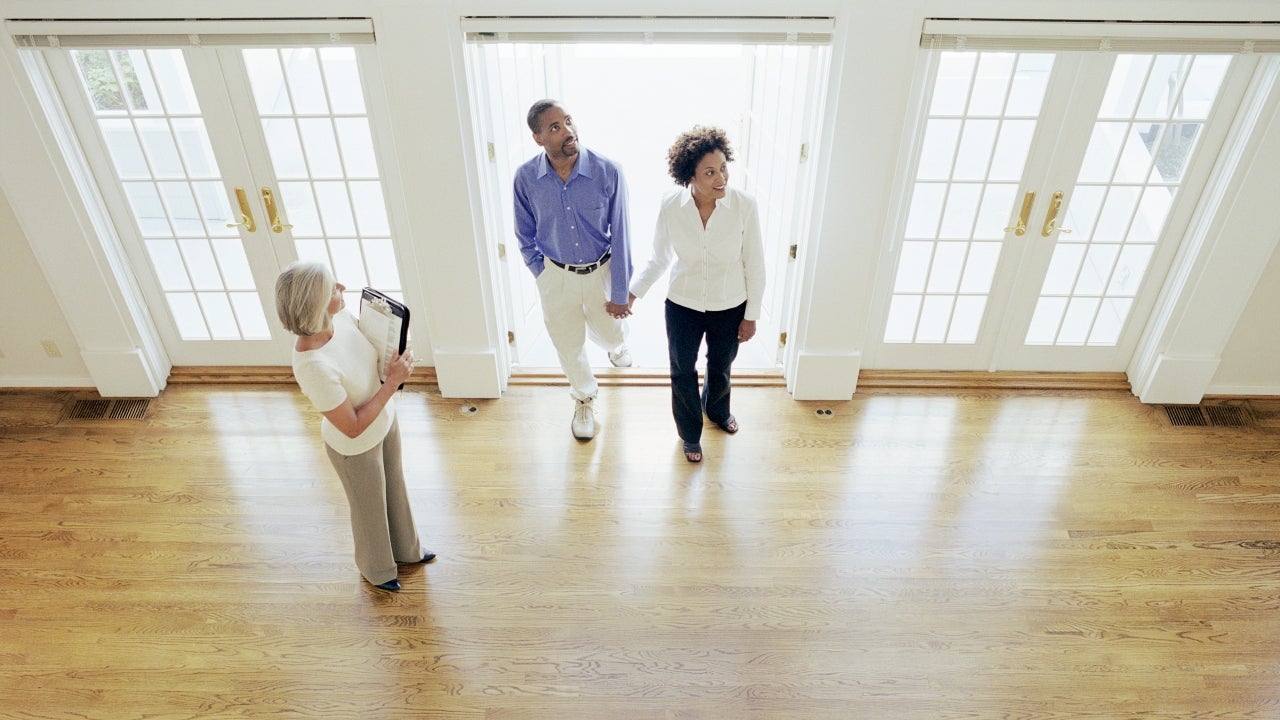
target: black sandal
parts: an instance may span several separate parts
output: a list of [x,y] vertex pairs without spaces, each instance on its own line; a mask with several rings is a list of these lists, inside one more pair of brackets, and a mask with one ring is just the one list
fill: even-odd
[[730,434],[734,434],[739,431],[740,427],[735,417],[731,414],[723,423],[717,423],[718,427],[725,432]]
[[683,445],[683,449],[686,461],[692,463],[699,463],[702,459],[702,450],[699,443],[693,443],[685,442]]

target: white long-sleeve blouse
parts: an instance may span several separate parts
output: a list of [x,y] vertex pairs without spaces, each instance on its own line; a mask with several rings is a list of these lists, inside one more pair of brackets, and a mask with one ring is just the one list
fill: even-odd
[[674,262],[667,297],[679,305],[698,311],[725,310],[746,302],[745,320],[759,320],[765,284],[764,250],[757,203],[753,197],[733,188],[727,188],[725,197],[717,200],[716,207],[704,228],[690,189],[684,188],[663,199],[656,223],[653,258],[632,284],[631,292],[641,298]]

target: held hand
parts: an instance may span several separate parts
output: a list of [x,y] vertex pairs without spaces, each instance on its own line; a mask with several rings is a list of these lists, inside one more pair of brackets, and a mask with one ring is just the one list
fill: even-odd
[[399,354],[394,356],[388,366],[386,383],[398,387],[411,375],[414,365],[413,355],[411,351],[407,350],[403,355]]
[[738,340],[740,343],[749,341],[753,338],[756,332],[756,321],[747,320],[743,320],[740,324],[738,332]]
[[629,293],[629,296],[627,306],[630,311],[634,304],[638,297],[633,293]]
[[617,319],[622,319],[627,317],[631,314],[630,305],[628,304],[616,304],[608,300],[605,304],[606,312],[611,316]]

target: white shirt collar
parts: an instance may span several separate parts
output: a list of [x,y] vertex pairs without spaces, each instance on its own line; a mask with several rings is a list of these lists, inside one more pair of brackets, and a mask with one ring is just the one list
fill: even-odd
[[[732,198],[734,197],[734,192],[732,188],[726,188],[726,194],[724,198],[717,199],[716,203],[716,207],[733,208]],[[687,187],[680,192],[681,196],[680,202],[682,207],[694,203],[692,187]]]

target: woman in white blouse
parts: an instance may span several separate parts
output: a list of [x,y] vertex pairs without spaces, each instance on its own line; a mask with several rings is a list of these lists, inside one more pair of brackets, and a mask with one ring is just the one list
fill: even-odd
[[[672,409],[686,460],[697,463],[704,457],[700,443],[704,415],[728,434],[736,433],[740,425],[730,410],[730,371],[740,343],[750,340],[756,332],[765,283],[763,245],[756,201],[745,193],[727,186],[733,152],[722,129],[697,126],[679,136],[668,152],[669,174],[682,188],[664,199],[658,214],[652,260],[632,284],[631,298],[642,297],[674,262],[665,307],[672,389]],[[696,365],[698,351],[705,335],[707,346],[706,380],[700,394]]]

